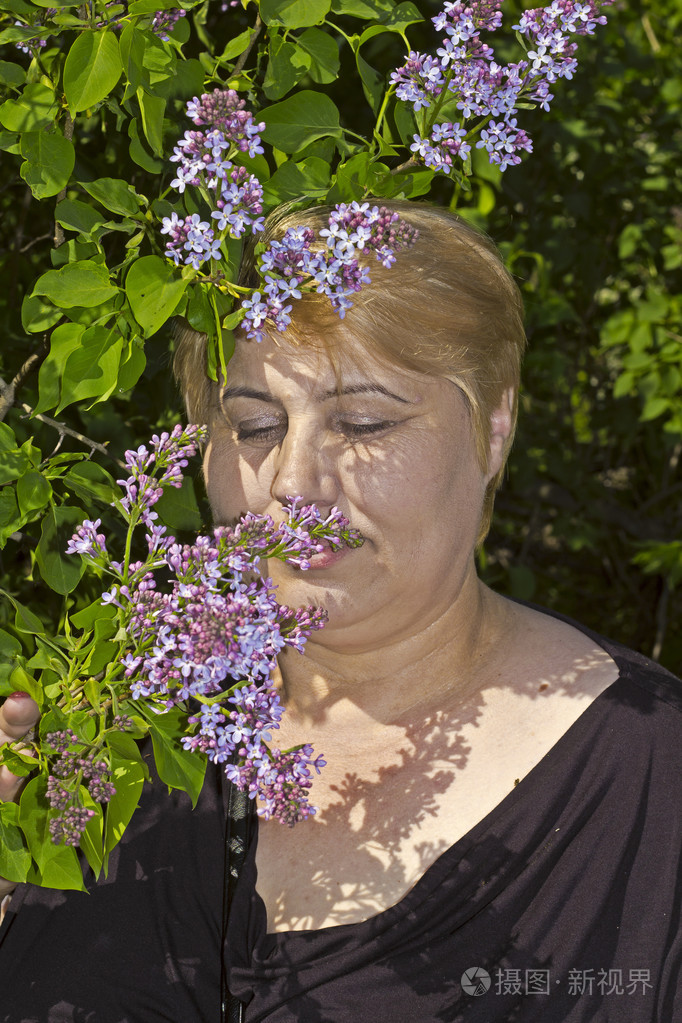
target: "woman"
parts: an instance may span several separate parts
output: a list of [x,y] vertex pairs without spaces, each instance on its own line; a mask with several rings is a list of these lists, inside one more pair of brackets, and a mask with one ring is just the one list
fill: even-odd
[[[230,989],[246,1003],[246,1022],[436,1020],[661,1021],[682,1019],[678,867],[682,836],[674,786],[682,768],[679,682],[658,666],[552,614],[493,595],[475,576],[475,551],[485,534],[513,432],[523,336],[519,294],[491,246],[466,224],[440,210],[407,202],[392,204],[421,235],[390,271],[371,264],[372,282],[342,322],[316,297],[297,302],[290,331],[259,343],[238,339],[227,382],[215,388],[200,371],[200,338],[185,335],[177,359],[191,418],[211,425],[204,470],[216,522],[228,522],[248,509],[278,516],[289,494],[326,509],[337,504],[366,539],[362,548],[316,554],[307,573],[279,563],[269,566],[283,603],[323,605],[330,623],[308,643],[304,657],[287,652],[280,660],[278,681],[287,709],[277,743],[284,748],[311,741],[329,763],[313,786],[317,817],[292,831],[262,820],[250,845],[233,900],[224,955]],[[219,776],[211,774],[196,815],[183,799],[149,791],[107,879],[88,896],[30,892],[17,914],[13,898],[0,955],[0,993],[14,980],[8,1020],[217,1020],[221,799]],[[293,214],[274,230],[296,223],[323,226],[321,213]]]

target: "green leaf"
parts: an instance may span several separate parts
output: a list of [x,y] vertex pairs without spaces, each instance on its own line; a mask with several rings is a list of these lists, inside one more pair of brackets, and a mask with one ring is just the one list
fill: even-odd
[[364,95],[371,108],[375,114],[379,111],[383,99],[384,91],[384,76],[382,75],[367,62],[358,50],[356,54],[356,62],[362,83]]
[[102,805],[94,801],[85,787],[81,786],[80,790],[82,802],[85,808],[93,811],[93,816],[89,819],[81,837],[79,845],[94,875],[98,877],[102,867],[104,855],[103,843],[104,821],[104,813]]
[[82,873],[75,850],[72,846],[56,845],[52,842],[49,827],[50,818],[47,801],[45,795],[47,780],[41,775],[30,780],[22,792],[19,807],[19,824],[23,831],[27,845],[35,864],[28,873],[27,881],[47,887],[84,890]]
[[388,15],[382,17],[380,25],[371,26],[364,30],[360,38],[359,46],[363,45],[365,41],[386,30],[398,33],[404,37],[406,28],[413,24],[424,22],[424,17],[417,7],[412,2],[404,2],[392,9]]
[[20,138],[18,134],[13,132],[0,131],[0,150],[10,153],[13,155],[20,155]]
[[298,46],[307,52],[311,58],[310,75],[314,82],[323,84],[332,82],[338,77],[340,62],[338,45],[332,36],[327,33],[316,28],[309,28],[298,37]]
[[264,196],[266,203],[271,207],[288,201],[305,197],[318,198],[326,195],[329,185],[331,169],[327,162],[317,157],[311,157],[302,162],[286,161],[264,185]]
[[41,83],[31,83],[25,87],[20,100],[7,100],[0,107],[0,123],[11,132],[19,132],[36,131],[53,122],[57,110],[54,92]]
[[141,112],[143,128],[147,140],[155,155],[162,156],[163,152],[162,141],[162,127],[166,104],[166,100],[147,91],[140,85],[136,93]]
[[155,760],[161,780],[170,787],[180,789],[188,793],[195,805],[202,787],[207,763],[195,754],[184,749],[180,744],[180,739],[185,733],[185,717],[176,709],[163,714],[155,716],[149,722],[153,745]]
[[39,296],[27,295],[22,302],[21,312],[22,326],[28,333],[37,333],[46,331],[62,318],[62,312],[51,304],[44,302]]
[[197,532],[201,529],[201,517],[196,498],[193,482],[189,477],[185,477],[180,488],[169,487],[165,489],[163,495],[153,509],[158,513],[160,522],[173,531],[182,530]]
[[129,21],[121,33],[119,45],[120,56],[124,74],[133,92],[141,85],[146,85],[149,81],[149,75],[143,66],[144,50],[144,35],[138,29],[134,21]]
[[65,199],[57,204],[55,211],[55,219],[66,229],[78,232],[86,236],[106,222],[106,218],[87,204],[78,200]]
[[186,289],[188,282],[177,276],[177,270],[158,256],[150,255],[141,258],[134,263],[128,273],[125,284],[126,294],[136,319],[146,336],[153,335],[173,314]]
[[14,803],[0,803],[0,876],[10,881],[21,883],[26,879],[31,863],[31,857],[18,824],[19,806]]
[[24,84],[26,77],[26,72],[20,65],[6,61],[0,61],[0,83],[13,87],[19,87]]
[[58,194],[66,185],[73,170],[75,159],[75,151],[72,143],[57,132],[49,134],[44,131],[26,132],[22,135],[20,150],[25,160],[20,169],[21,177],[26,181],[36,199],[42,199]]
[[94,326],[87,329],[82,336],[80,346],[69,355],[64,369],[60,402],[57,409],[58,413],[69,404],[91,398],[95,398],[99,401],[105,400],[112,394],[117,382],[121,354],[123,347],[123,339],[116,329],[111,329],[101,326]]
[[3,487],[0,491],[0,548],[4,547],[8,539],[10,539],[14,533],[18,532],[23,524],[23,518],[19,510],[15,490],[9,487]]
[[262,111],[259,116],[267,125],[262,137],[272,145],[286,153],[293,153],[319,138],[330,136],[341,137],[339,118],[339,111],[331,99],[324,94],[306,90],[295,95]]
[[128,350],[125,354],[121,361],[116,389],[119,394],[132,389],[139,379],[144,371],[146,364],[146,358],[143,346],[134,339],[129,344]]
[[52,488],[49,482],[41,473],[31,471],[24,474],[17,482],[17,500],[22,516],[28,516],[32,513],[44,507],[50,499],[52,494]]
[[49,409],[55,408],[59,402],[61,391],[61,383],[66,363],[70,354],[78,348],[85,328],[82,324],[66,323],[55,328],[51,335],[50,350],[39,371],[39,399],[36,408],[36,412],[41,413]]
[[273,33],[269,50],[270,57],[263,84],[263,88],[268,99],[278,99],[285,95],[300,79],[310,69],[311,60],[307,53],[292,43]]
[[365,151],[346,161],[338,167],[334,184],[329,196],[329,202],[349,201],[360,198],[364,193],[370,169],[370,154]]
[[248,29],[243,32],[229,41],[226,46],[221,56],[221,60],[228,61],[242,54],[249,44],[253,34],[253,29]]
[[153,174],[160,173],[163,168],[163,162],[152,155],[145,147],[140,137],[137,121],[133,119],[128,122],[129,148],[129,153],[132,160],[146,171]]
[[85,562],[78,555],[67,555],[65,552],[68,542],[79,525],[88,516],[79,508],[67,505],[56,507],[52,505],[42,522],[41,537],[36,550],[36,559],[42,578],[56,592],[64,595],[71,592],[79,582],[85,568]]
[[289,28],[297,28],[316,25],[323,21],[330,9],[331,0],[261,0],[260,13],[263,20],[267,25],[282,26]]
[[81,187],[106,209],[117,214],[127,216],[134,216],[139,214],[142,201],[142,197],[137,196],[132,186],[126,180],[102,177],[93,181],[79,181]]
[[94,32],[85,32],[77,36],[66,57],[63,74],[63,82],[66,98],[72,114],[83,111],[101,101],[113,90],[123,72],[117,36],[112,32],[105,29]]
[[112,781],[117,791],[108,804],[106,812],[104,847],[106,857],[120,840],[138,804],[147,772],[146,767],[138,761],[118,756],[114,746],[110,745],[111,751]]
[[64,478],[64,483],[71,490],[84,502],[87,508],[94,500],[111,506],[121,495],[119,490],[110,474],[98,464],[89,460],[74,464]]
[[82,307],[89,308],[102,305],[111,300],[119,291],[111,285],[107,268],[91,261],[80,261],[65,266],[58,270],[51,270],[41,276],[34,287],[33,294],[46,296],[56,305],[62,308]]
[[393,0],[332,0],[332,9],[334,13],[338,13],[367,20],[378,20],[388,12],[392,10],[394,6]]
[[16,479],[26,472],[30,464],[27,454],[19,449],[17,440],[13,431],[7,424],[0,422],[0,484]]
[[10,683],[14,691],[19,691],[27,693],[41,706],[43,702],[42,686],[28,673],[22,665],[18,664],[13,670],[10,676]]
[[92,630],[96,622],[103,620],[113,620],[117,613],[117,609],[112,604],[103,604],[99,599],[91,604],[70,616],[70,621],[73,626],[79,630],[88,631]]
[[15,609],[15,627],[18,632],[36,635],[45,635],[45,630],[43,624],[37,616],[13,597],[13,596],[4,590],[0,590],[0,594],[12,604]]

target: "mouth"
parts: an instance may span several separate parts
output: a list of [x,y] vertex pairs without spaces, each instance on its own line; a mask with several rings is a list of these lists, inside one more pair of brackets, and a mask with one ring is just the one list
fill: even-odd
[[309,568],[301,571],[313,571],[328,568],[336,564],[351,552],[353,549],[345,545],[339,547],[333,546],[327,541],[321,541],[324,549],[320,552],[313,554],[309,559]]

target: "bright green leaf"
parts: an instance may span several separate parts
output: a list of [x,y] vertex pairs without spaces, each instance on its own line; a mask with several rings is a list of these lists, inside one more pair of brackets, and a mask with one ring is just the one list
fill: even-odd
[[26,72],[20,65],[2,60],[0,63],[0,83],[10,86],[18,87],[24,84],[26,77]]
[[267,25],[282,26],[289,28],[298,28],[316,25],[323,21],[330,9],[331,0],[261,0],[260,13],[263,20]]
[[22,135],[20,150],[25,160],[20,169],[21,176],[26,181],[35,197],[41,199],[57,195],[66,185],[72,172],[75,161],[75,151],[72,143],[57,132],[49,134],[44,131],[26,132]]
[[55,209],[55,218],[64,228],[87,235],[106,222],[106,218],[87,204],[79,200],[64,199]]
[[23,516],[27,516],[45,506],[50,499],[52,492],[51,483],[40,473],[31,471],[24,474],[17,482],[17,497],[19,508]]
[[91,398],[103,400],[109,397],[115,388],[118,377],[118,371],[123,344],[123,339],[115,329],[108,329],[102,326],[94,326],[87,329],[82,336],[80,346],[69,355],[64,370],[60,402],[57,413],[71,403]]
[[102,305],[112,299],[119,290],[111,285],[107,268],[90,261],[71,263],[58,270],[51,270],[41,276],[34,287],[33,294],[46,296],[56,305],[62,308],[82,307],[89,308]]
[[10,881],[17,882],[24,882],[31,864],[31,857],[18,824],[19,807],[14,803],[0,803],[0,875]]
[[52,505],[42,522],[41,537],[36,550],[36,560],[42,577],[49,586],[59,594],[68,594],[74,589],[81,577],[85,567],[83,560],[77,555],[69,555],[65,553],[68,542],[80,524],[88,516],[79,508],[67,505],[56,507]]
[[78,348],[85,328],[82,324],[66,323],[55,328],[51,335],[50,350],[39,371],[39,399],[36,408],[36,412],[42,412],[56,407],[59,402],[61,391],[61,383],[66,363],[70,354]]
[[184,293],[188,282],[178,276],[174,268],[158,256],[150,255],[141,258],[135,262],[128,273],[125,284],[126,293],[137,322],[147,336],[154,334],[172,315]]
[[178,788],[188,793],[195,805],[202,787],[206,766],[206,762],[181,746],[180,741],[185,729],[184,716],[176,709],[155,717],[149,722],[157,768],[161,780],[171,788]]
[[112,90],[117,83],[123,71],[119,50],[118,39],[113,32],[106,29],[94,32],[85,32],[77,36],[67,55],[64,67],[63,80],[65,94],[72,114],[85,110],[104,99]]
[[139,214],[142,199],[136,195],[132,186],[126,180],[102,177],[93,181],[80,181],[81,186],[97,201],[106,209],[119,215],[132,216]]
[[166,103],[165,99],[150,93],[140,85],[137,89],[137,97],[140,108],[144,133],[155,155],[162,156],[163,152],[162,141],[162,129]]
[[313,81],[324,84],[334,81],[337,77],[339,72],[340,62],[338,45],[331,35],[317,28],[309,28],[299,36],[297,40],[298,46],[307,52],[311,58],[310,75]]
[[0,421],[0,484],[16,479],[21,476],[28,470],[30,463],[26,453],[19,449],[13,430],[6,424]]
[[295,152],[317,139],[329,136],[341,136],[338,110],[332,100],[324,94],[307,90],[303,90],[295,95],[262,111],[259,116],[267,125],[262,137],[272,145],[286,153]]
[[41,83],[30,83],[25,88],[19,100],[7,100],[0,107],[0,123],[11,132],[19,132],[36,131],[52,123],[57,109],[55,99],[54,92]]

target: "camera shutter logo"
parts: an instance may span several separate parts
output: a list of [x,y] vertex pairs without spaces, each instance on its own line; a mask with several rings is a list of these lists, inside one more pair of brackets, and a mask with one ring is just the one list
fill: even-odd
[[489,974],[483,967],[473,967],[466,970],[461,977],[461,987],[466,994],[474,996],[480,996],[486,993],[489,989],[491,985],[491,979]]

